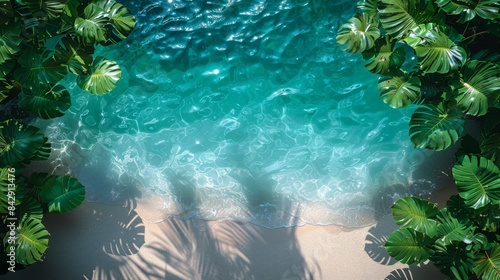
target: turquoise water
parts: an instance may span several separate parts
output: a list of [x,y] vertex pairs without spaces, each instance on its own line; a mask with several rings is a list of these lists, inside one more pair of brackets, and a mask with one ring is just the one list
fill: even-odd
[[137,16],[138,26],[127,42],[99,51],[122,66],[123,76],[116,90],[104,96],[93,96],[76,88],[74,76],[64,80],[72,94],[72,107],[64,117],[35,123],[45,128],[54,149],[50,162],[52,172],[73,174],[87,187],[87,201],[114,203],[141,197],[142,201],[152,197],[162,202],[151,205],[150,210],[162,217],[170,215],[211,220],[230,219],[250,222],[270,228],[306,224],[333,224],[354,227],[372,224],[379,215],[387,212],[393,200],[400,196],[433,190],[432,181],[415,181],[413,173],[425,159],[424,152],[413,149],[408,136],[408,122],[412,109],[393,110],[382,102],[377,91],[377,77],[365,70],[361,56],[343,53],[335,41],[337,28],[354,13],[354,1],[189,1],[169,0],[165,1],[131,1],[126,4]]

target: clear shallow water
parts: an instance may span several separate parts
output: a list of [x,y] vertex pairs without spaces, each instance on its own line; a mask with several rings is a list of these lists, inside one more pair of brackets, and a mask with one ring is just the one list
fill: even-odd
[[250,222],[270,228],[304,224],[333,224],[355,227],[371,224],[379,214],[387,212],[393,200],[400,196],[433,190],[434,184],[429,181],[415,181],[411,175],[425,159],[424,152],[412,149],[407,124],[412,110],[394,110],[383,104],[376,89],[377,77],[365,70],[361,57],[344,53],[335,42],[336,30],[353,14],[355,1],[169,1],[131,1],[126,4],[137,15],[138,25],[126,43],[109,47],[100,53],[122,65],[123,77],[116,90],[104,96],[93,96],[78,89],[71,76],[64,82],[72,91],[72,107],[64,117],[48,121],[37,121],[37,125],[44,127],[54,147],[50,168],[55,172],[69,172],[87,187],[88,201],[111,203],[140,195],[144,198],[153,197],[162,203],[152,205],[149,210],[163,217],[170,215],[212,220],[231,219]]

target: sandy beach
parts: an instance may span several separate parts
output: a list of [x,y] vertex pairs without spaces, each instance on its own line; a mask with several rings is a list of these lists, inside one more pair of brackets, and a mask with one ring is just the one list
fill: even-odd
[[[305,226],[270,230],[250,224],[242,224],[230,221],[210,222],[170,218],[158,223],[145,223],[141,217],[141,207],[131,204],[126,207],[118,205],[105,205],[86,202],[73,212],[66,214],[47,214],[44,221],[51,237],[45,261],[22,270],[4,275],[5,279],[193,279],[378,279],[447,279],[431,264],[419,266],[403,265],[390,258],[382,247],[388,234],[397,227],[390,216],[386,216],[375,225],[358,229],[345,229],[335,226]],[[448,188],[434,193],[433,200],[442,205],[454,188]]]

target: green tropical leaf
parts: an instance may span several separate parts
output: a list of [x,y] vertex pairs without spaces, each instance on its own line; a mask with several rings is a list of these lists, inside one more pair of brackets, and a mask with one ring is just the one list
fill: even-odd
[[46,208],[46,204],[44,204],[40,196],[41,191],[42,193],[42,188],[47,185],[53,185],[57,184],[55,182],[56,176],[50,176],[46,173],[42,173],[36,172],[32,174],[31,174],[29,178],[26,180],[26,184],[28,188],[28,195],[33,197],[43,204],[42,207]]
[[470,279],[470,275],[472,274],[473,260],[474,256],[473,252],[466,250],[466,243],[454,243],[450,245],[444,245],[440,243],[435,243],[434,250],[435,254],[430,257],[430,259],[435,266],[444,274],[449,276],[453,279],[461,279],[465,280]]
[[447,148],[456,142],[463,131],[463,126],[464,122],[463,115],[460,111],[452,108],[448,109],[444,108],[443,104],[438,105],[440,106],[428,105],[422,106],[416,109],[412,115],[410,122],[410,130],[409,132],[412,143],[418,148],[426,148],[436,150],[442,150]]
[[496,101],[500,96],[499,92],[500,90],[500,68],[489,62],[473,60],[466,63],[462,69],[462,77],[456,87],[458,91],[456,98],[458,105],[462,108],[463,112],[476,116],[481,116],[486,114],[488,110],[488,99],[493,103],[490,104],[496,103]]
[[18,59],[18,63],[22,66],[15,71],[14,76],[24,87],[27,87],[41,83],[55,84],[61,80],[67,73],[67,68],[48,53],[38,53],[34,48],[30,48],[25,54]]
[[76,179],[68,176],[56,176],[54,180],[49,180],[50,184],[45,184],[42,188],[40,195],[42,202],[47,203],[49,212],[67,212],[72,210],[79,206],[83,202],[85,198],[85,190],[84,186],[79,183]]
[[134,28],[136,23],[135,18],[125,6],[112,0],[98,0],[94,3],[102,8],[106,12],[109,19],[111,25],[109,25],[111,33],[117,36],[112,37],[115,38],[118,36],[118,40],[114,42],[123,40],[127,38]]
[[423,232],[432,238],[437,232],[437,221],[434,219],[439,212],[435,204],[423,199],[412,197],[405,197],[396,201],[396,203],[391,207],[395,222],[402,227],[408,227]]
[[361,0],[357,2],[357,8],[363,13],[365,13],[369,15],[377,15],[378,13],[378,0]]
[[401,228],[391,233],[387,239],[387,241],[384,246],[390,256],[405,264],[423,263],[434,253],[430,246],[434,242],[431,238],[423,233],[410,228]]
[[449,209],[443,208],[437,216],[437,220],[439,221],[437,235],[440,238],[436,241],[446,246],[452,244],[452,241],[458,241],[463,242],[467,238],[472,236],[473,232],[473,225],[469,218],[458,218],[453,216],[448,210]]
[[45,227],[40,220],[32,217],[28,217],[23,219],[20,225],[15,243],[15,247],[16,261],[17,262],[23,265],[29,265],[35,263],[41,259],[45,252],[48,247],[48,241],[49,234]]
[[0,123],[0,166],[4,166],[16,164],[28,160],[30,160],[35,157],[39,149],[41,149],[45,142],[44,136],[37,127],[23,124],[13,120],[8,120]]
[[16,53],[20,50],[19,46],[22,41],[21,32],[21,25],[16,22],[12,22],[8,24],[0,25],[0,65],[4,64],[4,62],[13,58]]
[[444,11],[448,14],[453,15],[461,15],[460,22],[464,22],[472,20],[476,15],[485,19],[491,19],[500,18],[499,13],[500,3],[496,0],[480,0],[472,2],[465,1],[445,0],[436,0],[436,4]]
[[64,37],[61,41],[56,47],[56,53],[57,59],[67,66],[68,70],[76,75],[80,75],[87,74],[90,67],[92,63],[92,55],[94,51],[93,46],[86,46],[81,44],[77,41],[69,37]]
[[420,79],[415,76],[409,76],[404,74],[400,76],[387,77],[383,77],[379,78],[378,89],[384,102],[393,108],[402,108],[407,106],[417,99],[420,94]]
[[98,56],[94,61],[88,75],[82,75],[77,78],[77,83],[81,88],[90,92],[93,94],[104,94],[114,89],[117,83],[121,77],[121,70],[119,66],[116,62],[107,60],[104,57]]
[[19,103],[22,108],[30,112],[34,115],[41,118],[46,119],[54,118],[62,116],[71,106],[71,98],[69,93],[64,86],[60,85],[38,84],[31,89],[27,88],[24,88],[22,98]]
[[107,41],[106,31],[106,25],[108,21],[107,15],[105,11],[97,5],[92,3],[85,8],[83,17],[77,17],[74,23],[74,27],[75,33],[83,38],[83,42],[88,45],[92,45],[96,43],[103,43]]
[[18,3],[22,5],[27,5],[30,11],[34,17],[44,19],[51,19],[58,18],[64,10],[66,0],[43,0],[45,1],[37,0],[17,0]]
[[481,208],[474,212],[472,218],[480,229],[484,231],[495,233],[500,230],[500,205],[488,205],[485,207]]
[[16,212],[18,219],[19,220],[23,220],[22,219],[25,215],[34,218],[41,220],[42,220],[43,216],[43,210],[41,205],[39,201],[33,197],[31,196],[26,196],[22,201],[18,207],[17,206]]
[[77,0],[67,0],[64,8],[63,9],[63,13],[61,14],[61,18],[64,22],[65,23],[70,26],[73,26],[76,19],[78,18],[79,14],[79,9],[82,4],[81,1]]
[[409,31],[413,29],[419,25],[430,21],[434,14],[434,7],[431,0],[426,5],[426,1],[422,0],[380,0],[381,6],[382,6],[379,10],[379,15],[381,24],[388,34],[392,35],[397,38],[400,38],[407,35]]
[[480,279],[496,280],[500,280],[500,244],[496,244],[489,252],[481,252],[476,255],[474,259],[474,271]]
[[483,140],[480,145],[481,155],[491,160],[496,164],[494,165],[500,166],[500,133],[493,133]]
[[[5,214],[9,213],[9,206],[16,208],[17,204],[16,202],[15,204],[17,186],[18,188],[19,184],[15,181],[19,178],[17,173],[16,175],[15,169],[8,166],[0,168],[0,214]],[[11,204],[14,203],[14,205]]]
[[453,175],[460,195],[468,206],[477,209],[485,206],[490,203],[493,204],[500,204],[500,170],[492,161],[483,157],[473,156],[464,156],[460,163],[455,165],[452,170]]
[[465,50],[454,42],[444,33],[438,29],[431,29],[424,33],[422,39],[414,48],[419,60],[420,68],[423,71],[427,73],[448,73],[451,71],[455,71],[464,64],[467,58],[467,54]]
[[363,57],[366,62],[365,67],[371,72],[384,75],[388,73],[390,70],[394,70],[399,69],[404,62],[406,54],[404,48],[400,47],[394,49],[396,43],[393,39],[392,43],[389,36],[385,36],[380,38],[375,41],[375,45],[371,48],[362,52]]
[[366,14],[357,14],[348,20],[348,23],[343,24],[340,28],[336,37],[336,42],[342,45],[345,45],[344,50],[353,53],[358,52],[362,52],[374,46],[375,42],[380,36],[380,31],[378,28],[376,23],[372,17]]

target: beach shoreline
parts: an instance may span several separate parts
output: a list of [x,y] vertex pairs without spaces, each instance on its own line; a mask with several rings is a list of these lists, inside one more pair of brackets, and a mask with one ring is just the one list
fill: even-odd
[[[403,276],[407,279],[447,279],[431,264],[416,266],[404,265],[390,258],[382,247],[387,236],[397,227],[389,214],[372,226],[352,229],[335,226],[318,226],[310,225],[273,229],[268,229],[251,224],[228,221],[216,221],[186,220],[170,217],[159,223],[145,223],[141,217],[141,207],[131,204],[127,207],[86,202],[74,211],[66,214],[47,214],[43,221],[51,235],[45,260],[22,270],[4,275],[4,279],[32,279],[41,275],[48,279],[262,279],[397,279]],[[446,199],[455,192],[454,185],[433,192],[432,200],[442,207]]]

